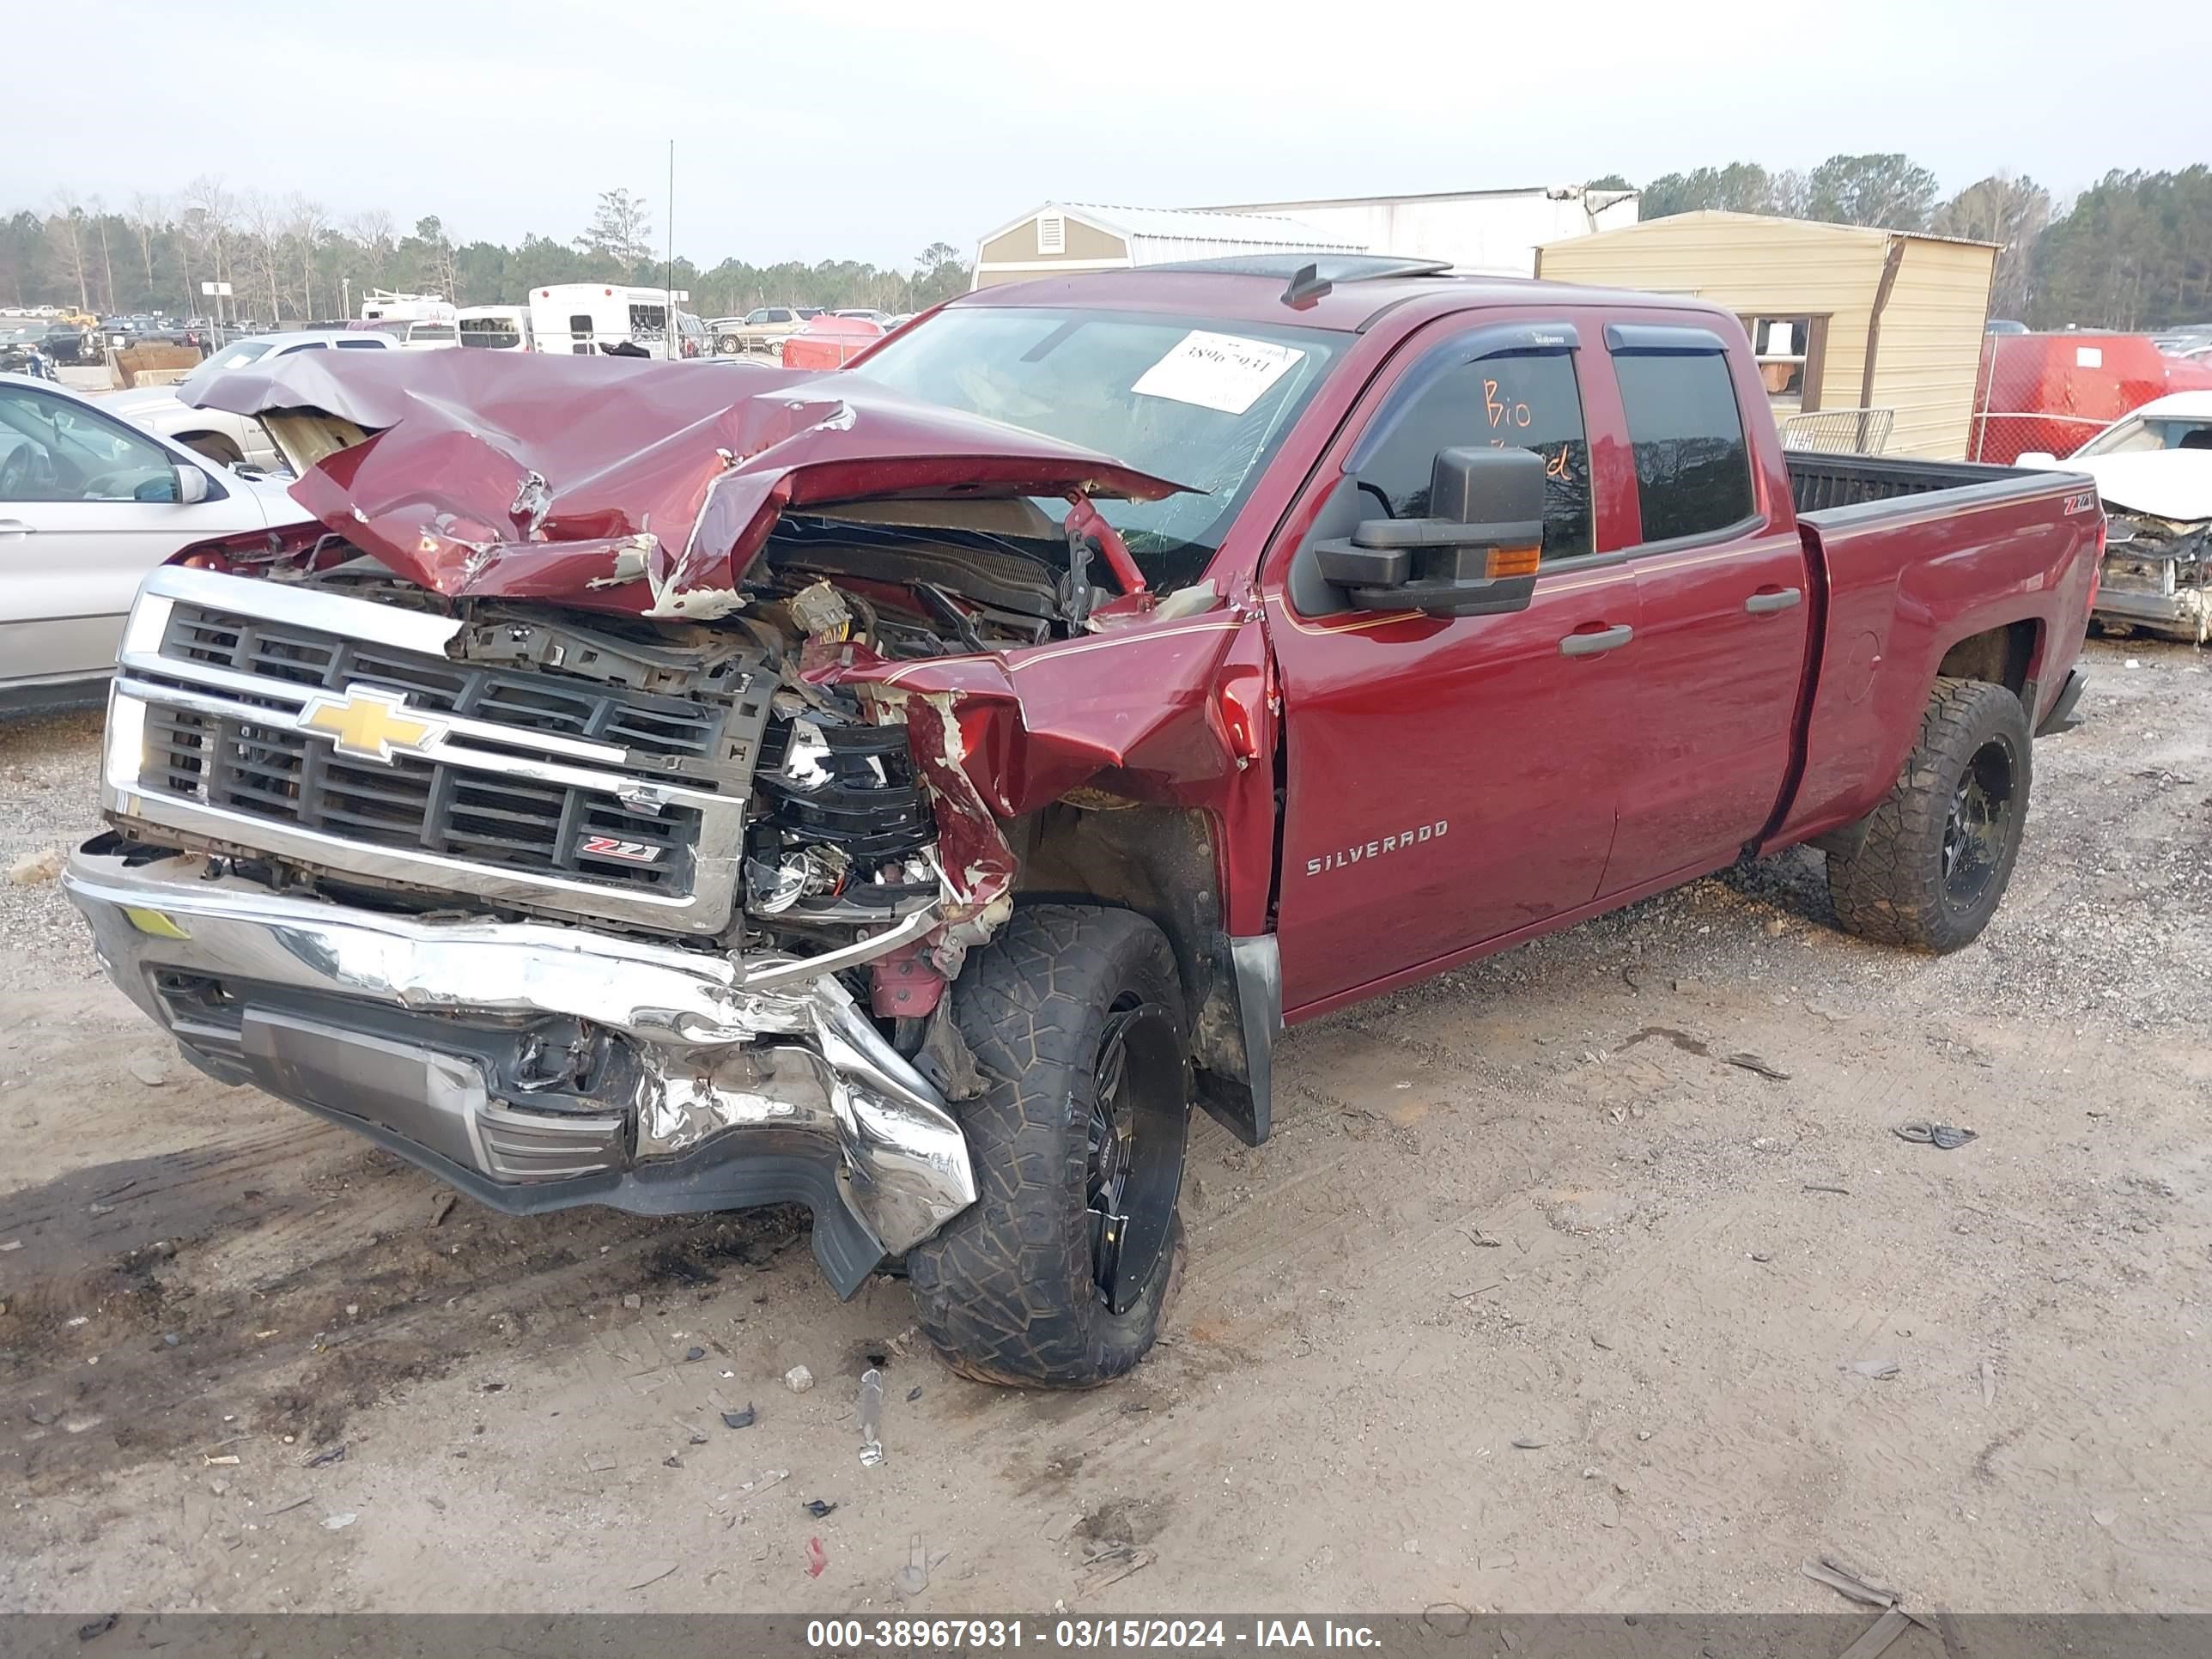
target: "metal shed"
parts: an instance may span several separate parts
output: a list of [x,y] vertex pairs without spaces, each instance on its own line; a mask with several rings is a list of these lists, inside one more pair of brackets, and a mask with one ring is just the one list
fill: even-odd
[[1294,252],[1366,252],[1364,244],[1283,216],[1053,203],[1042,205],[981,238],[973,276],[975,288],[1035,278],[1244,253]]
[[1870,448],[1935,459],[1966,458],[1997,246],[1961,239],[1718,211],[1698,211],[1545,246],[1539,250],[1537,274],[1548,279],[1694,295],[1728,306],[1745,321],[1787,441],[1803,447]]
[[1221,205],[1206,211],[1286,216],[1325,232],[1352,237],[1370,252],[1449,260],[1458,273],[1527,277],[1534,274],[1538,248],[1553,242],[1634,224],[1638,216],[1639,193],[1570,185]]

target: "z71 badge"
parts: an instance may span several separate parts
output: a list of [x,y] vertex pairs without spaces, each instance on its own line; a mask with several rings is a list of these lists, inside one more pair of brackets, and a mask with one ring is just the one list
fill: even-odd
[[2063,511],[2069,516],[2098,510],[2100,503],[2097,491],[2091,490],[2075,493],[2063,499]]
[[588,836],[582,838],[578,850],[580,856],[611,859],[642,864],[651,864],[658,861],[664,849],[658,845],[600,836]]

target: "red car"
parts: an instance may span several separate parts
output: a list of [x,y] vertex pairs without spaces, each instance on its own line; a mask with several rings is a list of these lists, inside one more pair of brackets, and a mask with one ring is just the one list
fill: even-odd
[[1891,945],[1950,951],[1977,938],[2011,877],[2031,793],[2033,737],[2069,718],[2104,520],[2093,487],[2069,474],[1784,453],[1737,319],[1693,300],[1444,276],[1407,261],[1254,258],[983,289],[918,319],[836,374],[459,352],[308,356],[215,380],[199,398],[273,422],[296,457],[300,530],[202,546],[148,582],[129,628],[110,715],[102,835],[76,853],[66,879],[119,984],[205,1068],[343,1122],[506,1211],[602,1203],[653,1214],[795,1200],[813,1210],[815,1253],[840,1293],[902,1263],[924,1329],[962,1370],[999,1381],[1083,1386],[1132,1367],[1157,1335],[1182,1239],[1176,1195],[1194,1103],[1255,1143],[1271,1129],[1270,1051],[1279,1030],[1763,853],[1817,843],[1842,927]]

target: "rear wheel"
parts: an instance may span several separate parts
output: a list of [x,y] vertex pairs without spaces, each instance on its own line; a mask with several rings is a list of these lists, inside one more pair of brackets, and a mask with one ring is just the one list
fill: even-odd
[[1176,1206],[1184,1158],[1190,1088],[1180,987],[1168,941],[1151,921],[1128,912],[1055,904],[1018,910],[991,945],[974,953],[952,991],[954,1018],[987,1081],[984,1094],[958,1108],[975,1170],[979,1202],[906,1256],[919,1322],[957,1370],[981,1381],[1085,1388],[1131,1370],[1153,1343],[1179,1271],[1182,1235]]
[[2031,734],[2021,699],[2002,684],[1941,678],[1923,715],[1919,738],[1889,796],[1871,817],[1856,851],[1827,854],[1828,885],[1839,926],[1871,940],[1938,953],[1958,950],[1978,936],[2000,902],[2014,866],[2023,832],[2031,780]]

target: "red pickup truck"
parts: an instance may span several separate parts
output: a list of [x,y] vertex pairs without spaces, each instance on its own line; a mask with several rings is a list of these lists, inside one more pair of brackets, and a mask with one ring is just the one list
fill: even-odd
[[295,1101],[511,1212],[597,1203],[658,1214],[794,1201],[811,1210],[816,1256],[842,1295],[879,1269],[908,1275],[923,1329],[968,1374],[1027,1383],[1088,1385],[1132,1367],[1155,1339],[1182,1244],[1176,1201],[1194,1103],[1255,1143],[1270,1131],[1270,1049],[1279,1029],[1760,854],[1807,841],[1824,848],[1838,924],[1888,945],[1946,951],[1972,941],[2002,897],[2021,841],[2034,734],[2069,718],[2103,529],[2094,488],[2060,473],[1784,453],[1736,319],[1695,301],[1450,277],[1403,260],[1237,260],[1042,282],[963,295],[835,373],[477,354],[312,354],[213,380],[200,398],[265,421],[299,474],[300,527],[201,545],[148,579],[121,648],[103,765],[106,831],[75,854],[66,880],[116,981],[210,1073]]

